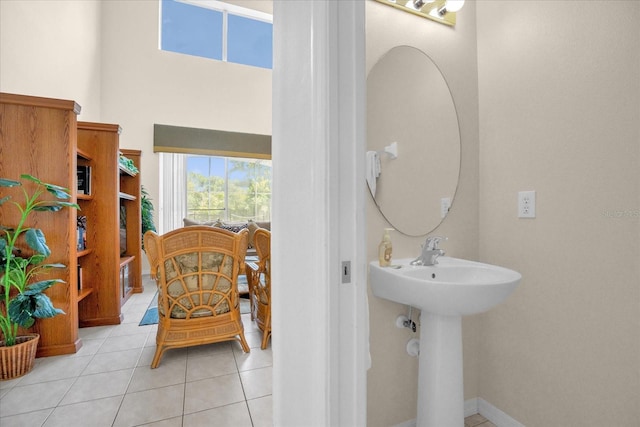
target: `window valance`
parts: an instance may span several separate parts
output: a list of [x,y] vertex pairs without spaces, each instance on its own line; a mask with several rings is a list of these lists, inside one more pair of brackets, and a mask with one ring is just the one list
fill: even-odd
[[271,135],[254,134],[216,130],[174,126],[158,124],[154,124],[154,152],[201,154],[214,156],[271,159]]

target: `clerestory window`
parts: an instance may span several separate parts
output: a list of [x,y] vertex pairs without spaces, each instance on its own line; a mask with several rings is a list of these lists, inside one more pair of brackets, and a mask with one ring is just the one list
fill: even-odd
[[214,0],[161,0],[160,49],[190,55],[270,69],[272,68],[273,20],[272,15]]

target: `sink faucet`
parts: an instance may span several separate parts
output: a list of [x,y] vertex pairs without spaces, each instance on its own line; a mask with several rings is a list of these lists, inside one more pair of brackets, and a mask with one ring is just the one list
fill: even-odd
[[439,248],[439,243],[444,240],[448,239],[445,237],[435,236],[427,237],[424,245],[422,245],[422,250],[421,255],[414,260],[409,264],[414,265],[430,266],[438,264],[437,258],[445,254],[444,250]]

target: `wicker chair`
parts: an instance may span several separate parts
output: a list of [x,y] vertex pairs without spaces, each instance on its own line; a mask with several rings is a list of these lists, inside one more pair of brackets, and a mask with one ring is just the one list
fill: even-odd
[[155,353],[151,368],[157,367],[163,354],[167,349],[199,345],[231,340],[239,341],[244,351],[249,353],[240,312],[237,280],[240,267],[244,262],[248,239],[247,230],[236,233],[219,228],[203,226],[192,226],[175,230],[160,236],[153,232],[147,232],[144,236],[145,251],[151,265],[151,275],[158,285],[158,312],[159,318]]
[[246,263],[246,269],[249,286],[251,303],[252,319],[255,319],[258,326],[263,333],[261,348],[266,349],[268,341],[271,335],[271,303],[270,262],[270,247],[271,235],[270,231],[263,229],[257,229],[254,235],[254,245],[256,249],[258,257],[258,264],[252,263]]

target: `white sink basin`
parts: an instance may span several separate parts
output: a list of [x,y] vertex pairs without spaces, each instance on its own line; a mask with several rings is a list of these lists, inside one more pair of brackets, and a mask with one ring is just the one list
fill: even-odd
[[438,257],[438,264],[431,266],[410,266],[411,259],[396,260],[393,267],[380,267],[376,261],[370,263],[370,281],[374,295],[385,299],[419,308],[430,313],[442,315],[471,315],[486,311],[503,302],[513,291],[521,280],[521,273],[498,266],[449,257]]
[[393,267],[380,267],[377,261],[370,263],[369,277],[374,295],[385,299],[422,309],[420,319],[420,335],[417,427],[464,426],[464,402],[462,368],[462,347],[461,316],[484,312],[503,302],[519,284],[522,276],[518,272],[493,265],[447,257],[438,257],[438,264],[431,266],[410,266],[411,259],[395,260]]
[[375,296],[421,309],[420,328],[417,427],[462,427],[464,423],[464,406],[461,316],[484,312],[503,302],[519,284],[522,276],[518,272],[497,266],[448,257],[439,257],[436,266],[410,266],[411,259],[396,260],[393,267],[380,267],[377,261],[370,263],[369,279]]

